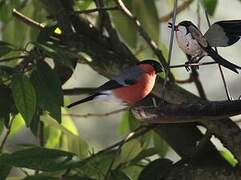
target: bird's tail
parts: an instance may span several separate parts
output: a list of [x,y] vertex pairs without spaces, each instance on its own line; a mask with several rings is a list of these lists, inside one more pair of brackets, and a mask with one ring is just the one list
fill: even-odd
[[241,69],[241,67],[234,64],[228,61],[222,57],[215,51],[210,47],[208,48],[206,48],[206,52],[218,63],[223,66],[235,72],[235,73],[239,73],[238,69]]
[[98,97],[98,94],[95,94],[91,95],[83,99],[77,101],[68,105],[67,108],[71,108],[72,107],[80,104],[85,102],[93,100],[97,95]]

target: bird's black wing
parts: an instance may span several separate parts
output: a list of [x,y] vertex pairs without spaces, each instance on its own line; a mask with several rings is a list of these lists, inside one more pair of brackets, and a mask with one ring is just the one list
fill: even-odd
[[232,45],[237,42],[240,38],[241,34],[241,20],[231,20],[227,21],[219,21],[213,24],[204,35],[208,42],[211,47],[224,47]]
[[99,87],[95,89],[95,91],[91,93],[91,95],[83,99],[77,101],[68,105],[67,108],[70,108],[79,104],[92,100],[96,97],[102,94],[106,94],[103,92],[106,91],[122,87],[124,86],[120,84],[116,81],[114,80],[110,80],[108,81]]

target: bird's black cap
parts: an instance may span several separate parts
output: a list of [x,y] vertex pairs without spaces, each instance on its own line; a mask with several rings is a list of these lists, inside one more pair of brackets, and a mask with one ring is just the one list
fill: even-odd
[[156,61],[152,60],[144,60],[138,63],[139,64],[149,64],[154,67],[156,73],[159,73],[163,71],[161,64]]

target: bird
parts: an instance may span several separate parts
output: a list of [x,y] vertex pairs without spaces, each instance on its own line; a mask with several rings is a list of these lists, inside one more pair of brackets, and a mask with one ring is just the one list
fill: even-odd
[[105,83],[96,89],[95,92],[83,99],[77,101],[68,105],[67,108],[71,108],[72,107],[80,104],[86,102],[97,99],[102,100],[113,100],[123,105],[130,106],[141,100],[149,94],[154,86],[157,74],[163,71],[161,64],[153,60],[148,59],[139,62],[139,63],[126,69],[121,73]]
[[[178,45],[187,56],[188,60],[186,63],[187,65],[191,63],[197,63],[205,56],[210,56],[215,61],[221,65],[231,70],[236,73],[240,73],[238,71],[241,67],[230,62],[219,55],[212,47],[225,47],[230,46],[237,42],[240,38],[241,34],[241,20],[229,20],[225,21],[220,21],[213,23],[204,35],[203,35],[199,29],[190,21],[181,21],[178,25],[174,25],[174,29]],[[172,28],[172,23],[169,23],[169,28]],[[189,70],[189,67],[186,68]]]

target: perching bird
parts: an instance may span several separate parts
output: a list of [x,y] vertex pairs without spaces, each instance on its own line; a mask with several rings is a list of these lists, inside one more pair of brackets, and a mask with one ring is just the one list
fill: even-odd
[[[216,62],[225,67],[237,73],[238,73],[238,69],[241,69],[240,67],[228,61],[219,55],[212,47],[224,47],[229,46],[235,43],[240,39],[241,33],[241,20],[232,20],[228,21],[220,21],[213,24],[204,35],[200,31],[192,22],[188,21],[183,21],[178,24],[174,26],[174,30],[176,33],[176,37],[178,45],[186,54],[189,61],[185,64],[192,63],[197,63],[205,56],[209,56],[213,58]],[[172,28],[172,23],[169,23],[169,28]]]
[[140,62],[136,65],[125,70],[119,75],[114,77],[110,80],[101,86],[97,88],[95,92],[91,95],[85,98],[71,104],[66,107],[70,108],[79,104],[96,99],[107,100],[113,100],[118,102],[122,104],[131,105],[142,99],[148,95],[151,91],[155,84],[156,74],[162,71],[161,65],[157,62],[153,60],[145,60]]

